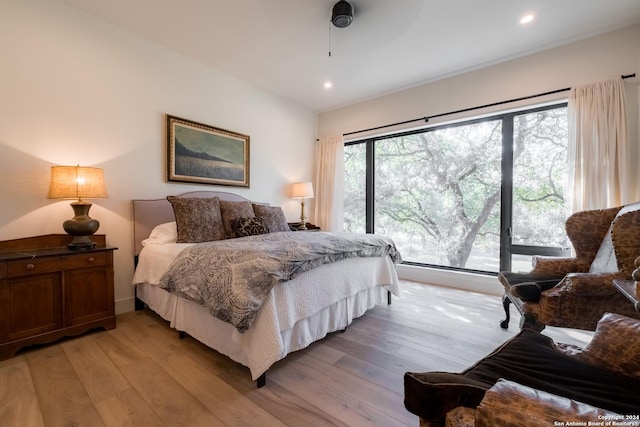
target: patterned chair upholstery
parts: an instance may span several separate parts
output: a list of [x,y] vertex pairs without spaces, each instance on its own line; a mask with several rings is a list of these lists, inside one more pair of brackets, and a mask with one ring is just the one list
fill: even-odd
[[[483,399],[475,409],[463,407],[457,407],[446,414],[445,427],[488,427],[503,426],[518,427],[562,425],[562,421],[571,421],[573,425],[609,425],[602,420],[625,420],[625,416],[563,397],[541,391],[507,380],[499,379],[494,386],[487,390]],[[424,422],[422,426],[429,426]]]
[[[613,285],[613,279],[630,279],[635,266],[634,262],[640,255],[640,202],[624,206],[599,210],[589,210],[575,213],[568,218],[565,225],[567,234],[573,245],[575,256],[570,258],[534,257],[534,268],[528,273],[501,272],[498,278],[505,289],[503,300],[506,318],[500,325],[507,329],[510,318],[509,306],[512,302],[522,315],[520,328],[544,329],[544,325],[589,330],[594,330],[598,321],[605,312],[613,312],[640,319],[640,313],[636,312],[633,306]],[[542,290],[537,301],[526,300],[516,296],[513,286],[536,282]]]
[[[484,427],[505,426],[520,427],[560,425],[553,423],[572,421],[576,425],[595,425],[604,420],[625,421],[624,414],[635,416],[640,414],[640,353],[640,320],[613,313],[606,313],[599,322],[591,340],[585,347],[558,343],[549,337],[531,329],[524,329],[471,367],[459,373],[447,372],[406,372],[404,376],[404,403],[407,410],[420,417],[420,427]],[[637,424],[639,420],[634,417],[633,422]]]

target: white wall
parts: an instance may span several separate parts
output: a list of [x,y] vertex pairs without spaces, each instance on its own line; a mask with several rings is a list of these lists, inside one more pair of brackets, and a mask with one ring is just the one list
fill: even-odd
[[[421,117],[434,115],[570,87],[577,84],[599,81],[635,73],[637,77],[626,82],[630,140],[634,148],[634,158],[640,160],[639,152],[640,116],[638,106],[640,99],[638,84],[640,73],[640,25],[631,27],[473,71],[319,114],[318,119],[318,136],[323,137],[360,130]],[[496,277],[455,273],[416,267],[400,266],[399,273],[404,278],[494,293],[501,293]],[[469,113],[466,116],[566,97],[568,92],[552,96]],[[434,120],[430,124],[456,119],[466,115],[457,115]],[[366,135],[358,134],[347,138],[357,139]],[[405,128],[415,127],[419,124],[405,125]],[[640,199],[640,193],[636,187],[636,193]]]
[[[0,4],[0,198],[0,240],[62,232],[62,222],[74,216],[68,201],[47,200],[50,165],[77,165],[103,167],[110,198],[94,200],[90,215],[101,222],[99,233],[106,234],[108,244],[119,247],[115,253],[116,307],[118,312],[131,310],[133,291],[130,285],[133,271],[131,200],[139,198],[159,198],[188,191],[213,189],[235,192],[250,199],[283,206],[289,221],[297,221],[300,205],[286,195],[292,181],[310,180],[315,127],[314,113],[133,35],[67,6],[50,0],[2,0]],[[165,182],[165,113],[250,135],[251,163],[250,188],[216,187]]]
[[[90,214],[101,222],[99,233],[105,233],[109,244],[119,247],[115,254],[117,312],[131,310],[133,262],[131,218],[131,198],[159,198],[172,194],[211,188],[239,193],[248,198],[283,206],[289,221],[297,220],[300,205],[286,196],[290,181],[310,180],[315,126],[314,113],[177,54],[53,0],[1,0],[0,5],[0,181],[0,240],[63,232],[61,223],[73,215],[68,201],[46,200],[50,166],[79,164],[104,168],[110,199],[95,200]],[[321,137],[541,92],[635,72],[640,75],[640,25],[559,48],[320,114],[316,134]],[[251,188],[245,189],[165,183],[165,113],[251,135]],[[440,272],[424,275],[425,269],[401,268],[403,277],[463,287],[477,282],[483,291],[498,292],[494,278],[459,275],[454,279]],[[630,121],[632,141],[638,142],[640,88],[629,82],[631,103],[636,113]]]
[[[578,84],[610,79],[625,74],[638,73],[638,59],[640,55],[640,25],[631,27],[491,66],[418,86],[319,114],[318,119],[318,137],[325,137],[340,133],[345,133],[420,117],[438,114],[550,91]],[[431,124],[456,119],[459,115],[432,120]],[[566,97],[567,92],[543,99],[549,99]],[[628,87],[635,88],[640,79],[636,78]],[[492,111],[503,109],[511,105],[485,110]],[[637,132],[637,124],[634,118],[633,125]],[[358,138],[362,135],[355,135],[348,138]],[[534,103],[540,100],[533,100],[526,103]],[[466,114],[479,114],[475,112]]]

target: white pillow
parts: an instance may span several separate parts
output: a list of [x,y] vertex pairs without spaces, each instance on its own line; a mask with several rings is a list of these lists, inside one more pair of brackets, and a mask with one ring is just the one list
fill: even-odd
[[154,244],[158,245],[170,243],[176,243],[178,235],[177,232],[177,224],[174,220],[173,222],[164,223],[157,226],[153,229],[149,237],[141,242],[143,246]]

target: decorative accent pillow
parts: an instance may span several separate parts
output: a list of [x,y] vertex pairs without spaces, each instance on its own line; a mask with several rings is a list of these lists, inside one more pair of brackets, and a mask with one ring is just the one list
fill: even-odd
[[177,229],[177,243],[197,243],[218,240],[222,240],[226,237],[220,213],[220,202],[217,197],[211,198],[182,198],[168,195],[167,199],[172,205],[176,219]]
[[175,221],[167,223],[164,223],[157,226],[152,230],[149,237],[141,242],[143,246],[151,244],[155,244],[159,245],[169,243],[176,243],[178,235],[177,232],[177,225]]
[[241,237],[264,234],[268,233],[269,231],[262,218],[258,217],[251,218],[238,218],[234,221],[233,226],[233,230],[236,237]]
[[281,207],[253,204],[253,210],[256,216],[262,218],[269,231],[270,232],[292,231],[291,230],[287,222],[283,211]]
[[597,324],[597,328],[590,342],[577,357],[584,361],[640,380],[640,320],[613,313],[605,313]]
[[236,237],[233,228],[233,223],[240,218],[251,218],[255,217],[253,210],[252,203],[249,201],[231,202],[233,201],[220,201],[220,210],[222,218],[222,221],[227,238],[232,238]]

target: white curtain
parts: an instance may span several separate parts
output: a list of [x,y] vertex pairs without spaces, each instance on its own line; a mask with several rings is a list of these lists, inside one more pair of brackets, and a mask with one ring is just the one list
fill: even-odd
[[314,222],[325,231],[338,232],[343,231],[344,168],[344,143],[342,135],[337,135],[332,137],[322,138],[316,143],[315,152],[315,178],[314,182],[315,192],[315,198],[314,203],[315,209]]
[[621,78],[613,80],[583,85],[572,88],[569,96],[568,109],[568,126],[569,136],[568,159],[568,195],[573,212],[589,209],[601,209],[633,202],[630,188],[631,178],[631,153],[627,137],[624,84]]

